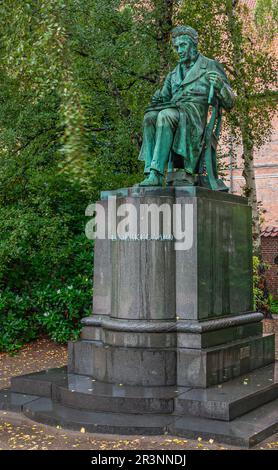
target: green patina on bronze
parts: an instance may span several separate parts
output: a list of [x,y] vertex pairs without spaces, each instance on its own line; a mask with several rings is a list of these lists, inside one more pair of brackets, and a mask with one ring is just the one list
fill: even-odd
[[[184,177],[175,180],[179,184],[196,184],[217,190],[227,190],[223,182],[218,178],[216,160],[216,148],[220,130],[222,108],[229,110],[233,107],[235,96],[231,88],[227,77],[221,64],[215,60],[209,59],[198,52],[198,32],[188,26],[179,26],[172,31],[172,41],[180,59],[175,69],[167,75],[161,90],[156,91],[149,106],[146,111],[143,124],[143,141],[139,157],[145,164],[144,170],[146,177],[139,186],[162,186],[164,171],[168,164],[168,173],[178,167],[184,169]],[[208,123],[208,114],[211,105],[212,112]],[[168,184],[171,184],[171,178],[167,178]]]

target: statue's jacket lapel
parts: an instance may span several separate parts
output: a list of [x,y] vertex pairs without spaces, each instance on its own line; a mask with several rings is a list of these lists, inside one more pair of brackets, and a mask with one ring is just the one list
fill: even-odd
[[202,136],[204,131],[206,120],[208,106],[209,82],[206,77],[206,73],[210,67],[210,60],[199,54],[198,58],[183,80],[181,78],[181,72],[179,63],[171,74],[171,82],[172,100],[176,102],[180,115],[179,124],[176,130],[172,149],[177,154],[183,157],[185,169],[190,173],[195,173],[197,170],[197,165],[201,149]]
[[[192,67],[188,72],[183,80],[181,80],[181,68],[180,64],[175,68],[171,75],[171,83],[172,99],[178,100],[183,98],[186,102],[192,101],[192,98],[197,98],[196,101],[201,103],[207,102],[207,98],[209,91],[209,83],[206,78],[206,74],[210,60],[206,58],[200,53],[195,63]],[[202,98],[200,101],[200,96]]]

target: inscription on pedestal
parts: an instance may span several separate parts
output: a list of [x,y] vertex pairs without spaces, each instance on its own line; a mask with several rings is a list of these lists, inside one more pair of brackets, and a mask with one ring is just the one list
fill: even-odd
[[250,346],[248,346],[240,348],[240,359],[249,358],[250,356]]

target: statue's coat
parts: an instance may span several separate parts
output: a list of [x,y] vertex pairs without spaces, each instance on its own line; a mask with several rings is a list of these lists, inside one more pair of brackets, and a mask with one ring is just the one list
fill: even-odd
[[[228,110],[232,108],[235,96],[230,87],[227,77],[221,64],[216,61],[199,54],[197,60],[187,72],[184,79],[182,79],[182,71],[180,62],[167,76],[160,93],[162,100],[160,104],[152,104],[147,111],[154,111],[174,107],[178,109],[180,114],[178,126],[176,130],[172,147],[172,151],[176,154],[184,157],[184,168],[189,173],[196,173],[202,145],[202,138],[207,121],[208,107],[208,100],[210,89],[210,83],[207,76],[207,72],[218,72],[224,81],[224,86],[221,93],[218,97],[220,104],[224,109]],[[140,160],[145,160],[145,149],[143,145],[139,157]]]

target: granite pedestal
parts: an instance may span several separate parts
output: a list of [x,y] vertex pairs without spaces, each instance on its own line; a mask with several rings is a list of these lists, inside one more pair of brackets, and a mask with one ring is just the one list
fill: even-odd
[[95,241],[93,315],[84,319],[80,341],[69,343],[69,360],[67,369],[51,370],[12,379],[11,391],[2,392],[0,407],[9,408],[16,402],[26,415],[36,420],[78,429],[82,426],[91,431],[131,434],[156,434],[165,432],[191,437],[203,436],[236,445],[251,446],[278,430],[278,384],[274,353],[274,335],[262,335],[262,314],[253,311],[251,210],[245,198],[192,186],[184,186],[161,188],[129,188],[102,193],[101,203],[108,222],[114,216],[109,205],[111,200],[118,210],[130,204],[136,209],[135,216],[137,227],[142,217],[141,204],[149,208],[164,205],[166,217],[171,218],[171,223],[178,223],[173,214],[178,206],[182,215],[181,226],[188,229],[184,249],[180,249],[173,238],[162,239],[163,218],[159,219],[159,237],[153,237],[148,230],[146,239],[134,239],[130,236]]

